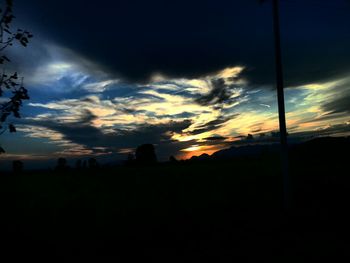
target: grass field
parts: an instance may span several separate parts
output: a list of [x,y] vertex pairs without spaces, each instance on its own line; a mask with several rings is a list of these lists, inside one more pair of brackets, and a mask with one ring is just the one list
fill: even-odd
[[53,172],[29,172],[22,175],[0,177],[1,235],[3,252],[31,255],[110,257],[117,259],[162,261],[167,262],[185,262],[189,261],[212,262],[229,262],[238,257],[257,260],[277,259],[286,262],[305,261],[343,254],[348,250],[348,221],[349,181],[346,171],[346,159],[310,158],[295,153],[291,158],[291,172],[294,206],[286,214],[282,208],[282,184],[278,157],[263,157],[220,162],[203,162],[187,164],[163,164],[156,166],[134,167],[118,167],[93,171],[72,171],[61,174]]

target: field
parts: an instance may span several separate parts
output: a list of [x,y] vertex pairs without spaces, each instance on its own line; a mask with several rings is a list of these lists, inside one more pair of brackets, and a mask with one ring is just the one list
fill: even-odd
[[348,211],[350,196],[346,156],[332,152],[326,155],[300,149],[290,154],[291,205],[288,210],[283,209],[281,176],[278,156],[264,156],[226,161],[167,164],[137,167],[118,167],[93,171],[72,171],[64,173],[46,172],[28,172],[22,175],[0,176],[1,236],[3,252],[15,254],[89,257],[112,257],[123,261],[144,260],[168,262],[198,261],[203,262],[229,262],[240,257],[261,261],[276,259],[286,262],[306,261],[345,254],[348,249]]

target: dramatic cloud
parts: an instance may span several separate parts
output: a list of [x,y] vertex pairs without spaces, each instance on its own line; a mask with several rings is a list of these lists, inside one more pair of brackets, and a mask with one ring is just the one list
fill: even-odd
[[[80,120],[72,122],[56,122],[49,119],[33,120],[28,120],[24,122],[24,128],[20,128],[20,131],[25,132],[31,137],[45,137],[61,146],[68,146],[71,150],[61,151],[61,155],[83,155],[119,153],[123,153],[123,149],[132,149],[132,151],[139,145],[145,143],[151,143],[156,145],[160,145],[162,158],[177,153],[176,142],[173,147],[171,138],[174,133],[180,133],[190,125],[191,121],[187,120],[179,122],[171,121],[167,123],[156,125],[140,125],[131,130],[116,129],[105,132],[93,126],[93,122],[97,117],[90,112],[85,111],[85,115]],[[45,131],[42,136],[38,135],[38,130]],[[172,150],[174,152],[168,152]]]
[[[247,67],[246,76],[253,84],[273,86],[274,81],[273,42],[271,12],[271,3],[260,4],[256,1],[237,1],[220,0],[213,2],[179,0],[169,5],[159,0],[143,1],[139,0],[121,1],[105,1],[100,4],[91,4],[81,0],[75,1],[61,0],[54,1],[34,0],[16,2],[18,16],[33,28],[36,36],[43,34],[54,42],[79,52],[107,68],[109,72],[117,73],[132,81],[146,81],[155,71],[174,78],[182,77],[191,78],[207,74],[232,65],[243,65]],[[287,86],[300,85],[327,80],[347,74],[350,68],[349,62],[350,52],[348,48],[350,41],[348,25],[349,2],[345,0],[327,1],[281,1],[281,22],[283,53]]]
[[329,114],[345,114],[349,115],[350,113],[350,79],[346,79],[344,82],[339,85],[335,85],[333,89],[334,94],[332,98],[328,101],[325,101],[322,107],[324,111],[329,112]]
[[[21,122],[18,130],[27,137],[41,139],[42,143],[53,144],[57,147],[51,150],[53,156],[117,155],[122,159],[140,144],[151,143],[156,145],[161,159],[166,160],[171,154],[181,158],[190,158],[193,154],[210,153],[228,147],[233,143],[243,143],[248,134],[253,134],[257,143],[278,141],[277,137],[272,140],[264,136],[278,129],[276,95],[274,91],[267,89],[249,89],[250,81],[241,77],[244,67],[231,67],[200,77],[191,79],[162,77],[155,82],[150,82],[142,85],[129,83],[106,76],[98,81],[93,81],[95,75],[88,75],[89,83],[80,84],[73,98],[38,102],[30,102],[27,107],[29,114]],[[329,131],[329,133],[346,134],[348,126],[343,126],[347,115],[339,101],[341,94],[348,94],[348,79],[340,79],[334,81],[310,84],[286,90],[287,123],[289,133],[304,136],[309,132],[320,135],[326,133],[321,131]],[[63,75],[74,74],[74,70]],[[217,80],[221,85],[214,85]],[[337,110],[329,108],[337,106]],[[330,125],[337,128],[329,129]]]
[[[278,111],[276,101],[272,27],[270,2],[260,5],[255,1],[177,1],[170,4],[163,1],[105,1],[99,4],[82,1],[52,1],[35,0],[16,2],[16,13],[33,32],[35,37],[27,49],[12,48],[9,55],[12,59],[10,70],[18,70],[24,77],[25,86],[29,89],[31,100],[23,106],[23,119],[14,121],[18,124],[18,133],[11,136],[7,134],[0,141],[10,156],[73,156],[110,156],[123,158],[141,143],[155,143],[159,155],[163,161],[170,155],[186,158],[203,153],[211,153],[235,143],[245,143],[248,134],[252,134],[255,142],[269,142],[278,140],[277,136],[266,136],[278,130]],[[285,96],[287,124],[290,136],[348,135],[350,89],[348,75],[350,71],[350,38],[348,24],[349,3],[344,0],[306,3],[298,1],[281,1],[281,21],[284,74],[286,83]],[[314,14],[310,20],[310,9]]]
[[197,128],[189,132],[190,134],[195,135],[208,132],[211,131],[216,130],[223,125],[229,121],[237,117],[239,115],[238,114],[234,115],[226,117],[221,116],[216,119],[200,125],[196,127]]

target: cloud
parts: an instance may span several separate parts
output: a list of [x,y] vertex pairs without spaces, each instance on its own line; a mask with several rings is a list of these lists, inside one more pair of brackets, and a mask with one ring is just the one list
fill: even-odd
[[346,79],[339,85],[335,85],[332,89],[333,96],[331,97],[322,104],[322,109],[329,114],[349,114],[350,112],[350,79]]
[[[170,7],[162,1],[107,1],[99,5],[91,5],[83,1],[53,0],[17,1],[15,7],[35,36],[27,49],[16,47],[10,50],[11,66],[25,77],[25,85],[30,89],[31,101],[23,107],[24,119],[19,121],[16,149],[22,149],[23,136],[30,136],[30,149],[42,149],[56,157],[60,154],[75,156],[82,155],[125,154],[141,143],[155,143],[160,155],[184,153],[193,154],[187,150],[195,150],[197,154],[225,147],[238,138],[246,138],[248,133],[254,134],[255,141],[264,141],[258,136],[278,129],[275,83],[275,74],[270,4],[258,5],[256,1],[190,1],[180,0],[172,3]],[[343,134],[348,130],[349,105],[350,97],[348,81],[340,82],[350,70],[349,55],[348,4],[339,3],[315,9],[312,3],[303,3],[303,10],[297,5],[290,6],[286,1],[281,6],[283,16],[281,25],[286,89],[287,124],[290,134],[304,133],[308,135]],[[91,14],[97,14],[98,19],[91,19]],[[313,19],[309,18],[313,9]],[[66,16],[63,22],[62,13]],[[288,7],[289,12],[283,12]]]
[[[48,137],[54,142],[56,141],[61,146],[69,146],[59,153],[69,155],[105,154],[116,153],[125,148],[136,148],[139,144],[150,143],[160,146],[158,147],[162,149],[161,153],[163,157],[168,154],[175,154],[182,146],[170,139],[174,133],[180,133],[191,125],[191,120],[177,121],[172,121],[157,125],[139,125],[130,130],[120,129],[113,129],[106,133],[100,129],[93,126],[93,122],[97,117],[87,110],[80,120],[72,122],[56,122],[48,119],[34,120],[27,120],[22,123],[27,127],[32,127],[26,130],[22,128],[22,131],[27,133],[31,136],[39,136],[32,133],[37,127],[52,131]],[[173,153],[169,151],[174,150]]]
[[293,133],[292,136],[297,137],[306,138],[310,138],[324,136],[350,136],[350,118],[347,122],[330,125],[323,127],[317,128],[316,130],[299,132]]
[[100,93],[105,91],[112,85],[114,85],[118,83],[119,82],[118,78],[117,80],[108,80],[96,82],[85,84],[83,87],[85,90],[91,93]]
[[196,102],[202,106],[206,106],[213,105],[217,107],[223,104],[230,105],[236,102],[238,98],[242,95],[242,86],[247,83],[240,78],[240,73],[245,69],[242,67],[232,67],[230,68],[226,68],[214,75],[208,77],[210,90],[207,94],[202,94],[196,98]]
[[[143,143],[157,143],[162,152],[175,154],[201,138],[210,136],[210,132],[219,128],[235,116],[232,114],[227,117],[221,116],[221,109],[214,107],[217,105],[201,105],[196,102],[196,98],[203,95],[211,90],[211,85],[206,86],[210,81],[219,78],[228,84],[240,81],[238,77],[241,68],[236,67],[223,70],[213,74],[196,79],[170,79],[144,85],[130,86],[128,95],[118,96],[112,94],[118,91],[119,86],[123,87],[123,82],[108,80],[79,86],[85,90],[92,89],[90,94],[77,96],[79,98],[61,99],[45,102],[32,102],[28,105],[35,110],[40,109],[44,112],[27,118],[23,124],[39,127],[44,127],[57,135],[49,138],[67,150],[77,148],[76,152],[95,152],[93,146],[106,147],[106,151],[123,152],[123,149],[129,149]],[[104,86],[112,84],[117,88],[104,90]],[[238,97],[242,94],[238,93],[229,95]],[[186,138],[178,140],[178,136]],[[102,92],[95,94],[95,90]],[[71,147],[74,143],[75,147]]]
[[[161,0],[143,1],[106,2],[100,5],[86,5],[83,0],[71,2],[67,0],[51,1],[36,0],[36,1],[21,1],[15,4],[21,15],[28,21],[28,27],[33,28],[35,35],[43,35],[60,45],[69,47],[108,69],[132,81],[147,81],[156,72],[161,72],[162,76],[193,78],[202,75],[206,75],[219,69],[234,65],[245,65],[248,70],[244,73],[253,85],[266,85],[271,87],[274,81],[273,41],[270,2],[260,6],[257,1],[236,1],[220,0],[213,3],[198,1],[190,1],[180,0],[168,7]],[[281,3],[283,19],[281,26],[286,82],[288,86],[300,85],[340,76],[349,73],[349,49],[348,18],[349,4],[345,1],[318,4],[316,8],[312,2],[303,4],[303,8],[298,4]],[[91,19],[91,14],[98,14],[98,19]],[[80,10],[84,4],[84,13]],[[312,10],[312,19],[310,19],[310,10]],[[65,13],[65,20],[60,16]],[[294,20],[297,13],[299,20]],[[158,81],[163,78],[153,78]]]
[[[30,55],[25,67],[26,83],[33,87],[29,89],[33,94],[31,102],[25,106],[27,115],[21,130],[27,136],[53,142],[61,148],[54,153],[76,154],[98,154],[124,151],[145,142],[157,143],[161,153],[175,153],[184,149],[212,150],[226,145],[238,136],[246,137],[248,133],[257,134],[265,133],[278,128],[276,95],[268,81],[254,77],[250,67],[243,63],[237,63],[238,66],[216,66],[204,71],[186,72],[182,75],[168,74],[167,69],[151,67],[152,73],[141,81],[135,81],[139,77],[124,79],[118,72],[111,69],[92,56],[84,56],[70,48],[63,48],[56,44],[49,44],[44,41],[36,44],[43,55],[38,57],[38,61]],[[335,78],[328,82],[309,82],[305,80],[307,84],[286,89],[286,101],[288,128],[292,133],[323,128],[342,122],[349,112],[349,95],[348,86]]]
[[24,84],[33,92],[40,90],[48,90],[52,93],[56,94],[89,93],[100,93],[114,87],[119,81],[117,74],[111,74],[101,65],[68,48],[60,46],[39,37],[39,39],[34,38],[27,49],[21,49],[17,47],[9,51],[9,57],[11,57],[12,62],[9,69],[14,71],[18,71],[24,79]]
[[[119,90],[124,88],[123,83],[109,80],[88,84],[89,89],[90,88],[99,90],[112,83],[115,85],[115,89],[96,94],[80,95],[80,98],[64,99],[52,101],[44,103],[40,102],[32,102],[28,105],[35,108],[42,108],[51,111],[51,117],[67,122],[76,120],[80,118],[82,113],[86,110],[90,111],[97,117],[93,122],[94,127],[103,128],[111,128],[116,127],[127,128],[132,128],[146,122],[152,125],[164,123],[173,120],[182,120],[191,118],[193,122],[193,128],[202,125],[205,118],[206,121],[216,119],[221,113],[221,107],[217,107],[218,103],[226,104],[222,107],[228,106],[232,109],[235,106],[240,104],[244,95],[242,88],[229,90],[226,85],[244,83],[239,77],[239,73],[243,70],[239,66],[222,70],[215,74],[196,79],[174,79],[127,88],[130,92],[126,95],[119,96]],[[198,103],[198,97],[206,98],[206,96],[217,97],[216,91],[217,87],[208,86],[206,90],[202,89],[205,84],[212,80],[214,81],[219,78],[225,85],[224,89],[227,90],[228,100],[216,103],[212,103],[208,101],[208,105],[202,105]],[[234,99],[234,104],[230,103]],[[208,91],[209,95],[204,93]],[[86,88],[86,85],[81,88]]]
[[[105,85],[110,85],[114,81],[104,80],[97,82],[91,82],[92,93],[78,96],[70,99],[60,99],[47,102],[33,102],[28,105],[36,109],[42,109],[43,113],[37,114],[31,117],[27,117],[27,121],[40,125],[59,135],[59,139],[51,137],[65,149],[69,150],[74,143],[79,152],[90,151],[95,153],[94,146],[103,147],[108,152],[123,152],[142,143],[148,142],[158,144],[161,153],[175,153],[184,149],[194,149],[194,145],[200,146],[198,150],[210,149],[205,146],[225,147],[230,142],[236,140],[238,135],[245,137],[250,133],[256,135],[266,133],[278,129],[277,109],[275,102],[276,93],[265,89],[253,91],[245,87],[250,83],[241,77],[244,67],[231,67],[200,77],[191,79],[181,78],[171,79],[163,78],[154,83],[127,85],[122,81],[115,81],[113,89],[104,89]],[[327,83],[315,83],[287,90],[286,95],[288,130],[293,133],[308,130],[313,130],[317,127],[326,127],[327,123],[320,122],[322,118],[326,118],[326,112],[318,105],[330,98],[334,99],[336,87],[345,81],[338,80]],[[124,92],[125,88],[129,93],[119,93],[120,88]],[[327,119],[333,123],[334,118]],[[95,88],[101,92],[95,93]],[[181,125],[178,130],[175,125]]]
[[190,131],[189,134],[194,135],[196,135],[204,133],[211,131],[215,131],[216,130],[223,125],[229,121],[237,117],[238,117],[239,114],[235,114],[237,115],[234,115],[226,117],[221,116],[214,120],[212,120],[208,122],[198,126],[193,130]]
[[339,97],[336,99],[323,105],[322,106],[325,111],[329,111],[331,113],[329,114],[342,113],[350,113],[350,94],[345,94],[341,97]]
[[226,85],[223,79],[219,79],[215,80],[212,80],[211,83],[212,88],[210,92],[196,99],[197,103],[203,106],[212,105],[229,104],[233,102],[235,100],[231,97],[233,96],[233,91],[232,91],[230,86],[226,86]]
[[210,137],[204,138],[204,140],[209,141],[223,141],[227,139],[226,137],[218,136],[214,136]]

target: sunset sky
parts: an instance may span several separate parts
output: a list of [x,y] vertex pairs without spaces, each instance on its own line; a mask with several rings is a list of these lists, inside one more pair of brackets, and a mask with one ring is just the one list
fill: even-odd
[[[61,157],[74,158],[92,156],[113,160],[123,159],[140,144],[149,143],[155,144],[159,160],[167,160],[171,154],[181,159],[204,153],[211,153],[243,141],[251,133],[257,142],[269,142],[275,140],[278,123],[275,87],[271,3],[259,4],[257,0],[175,1],[72,1],[16,0],[14,4],[16,17],[16,26],[30,30],[35,36],[27,48],[15,46],[8,50],[8,55],[12,60],[11,70],[17,70],[22,77],[31,97],[22,108],[22,119],[12,119],[17,127],[17,134],[4,133],[0,138],[0,145],[8,152],[0,157],[4,160],[21,159],[43,160]],[[288,134],[291,139],[330,135],[350,135],[350,1],[342,0],[327,1],[319,0],[281,0],[281,23],[283,58],[286,86],[285,90]]]

